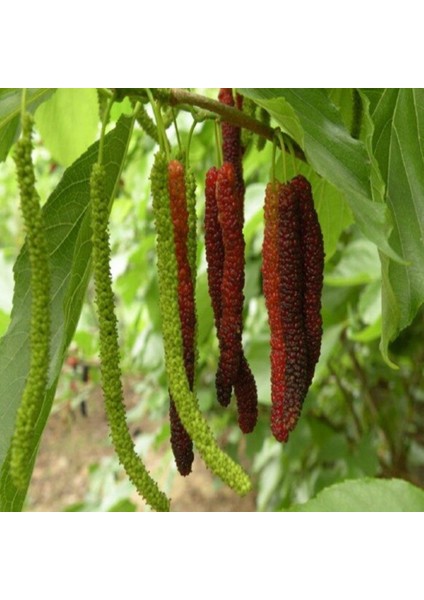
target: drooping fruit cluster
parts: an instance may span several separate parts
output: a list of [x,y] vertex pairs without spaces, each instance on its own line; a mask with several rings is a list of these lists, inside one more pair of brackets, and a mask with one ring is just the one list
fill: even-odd
[[[218,169],[212,167],[206,175],[205,228],[205,242],[208,267],[208,282],[220,350],[219,362],[216,377],[217,399],[224,407],[229,405],[233,387],[235,392],[237,402],[239,426],[243,432],[248,433],[254,429],[258,416],[256,383],[243,352],[242,342],[244,289],[244,259],[245,245],[243,233],[244,217],[244,186],[242,162],[243,150],[241,143],[240,128],[224,122],[222,126],[223,150],[224,164]],[[241,107],[243,103],[242,97],[238,95],[234,103],[232,89],[222,88],[219,93],[219,100],[227,105]]]
[[241,218],[242,212],[239,207],[240,197],[236,190],[234,169],[231,163],[225,163],[218,171],[214,166],[208,171],[206,179],[205,228],[205,242],[208,267],[208,283],[220,349],[220,355],[216,383],[218,400],[224,406],[229,405],[233,385],[237,400],[239,424],[243,432],[247,433],[253,430],[257,419],[257,397],[256,384],[242,349],[242,323],[244,275],[244,240],[242,232],[243,223]]
[[265,226],[263,248],[263,288],[268,313],[271,336],[271,429],[277,440],[284,442],[297,423],[305,396],[311,383],[316,363],[319,357],[322,331],[322,322],[320,314],[324,259],[323,239],[313,201],[310,183],[300,174],[287,184],[273,183],[267,185],[264,210]]
[[[191,472],[195,449],[210,469],[240,495],[251,490],[251,481],[243,469],[221,450],[200,410],[196,393],[197,323],[195,296],[196,282],[197,220],[194,176],[184,161],[170,159],[164,124],[159,117],[155,125],[142,106],[137,113],[142,128],[163,147],[155,156],[151,179],[156,239],[159,298],[170,403],[169,412],[172,448],[178,470],[184,477]],[[301,175],[286,183],[271,182],[266,189],[264,210],[263,287],[271,334],[271,429],[276,439],[284,443],[297,422],[319,358],[322,333],[321,305],[324,259],[323,240],[309,182]],[[229,406],[233,390],[236,398],[239,427],[245,433],[252,433],[258,418],[258,395],[254,377],[245,355],[242,343],[245,269],[243,156],[249,137],[242,138],[240,127],[222,121],[223,164],[207,171],[205,190],[205,242],[208,284],[219,346],[219,356],[215,382],[218,402],[223,406]],[[161,491],[136,453],[127,423],[121,379],[117,326],[111,282],[108,223],[110,203],[105,191],[106,170],[102,162],[102,138],[99,148],[99,158],[91,170],[90,195],[95,295],[100,335],[101,378],[111,435],[119,459],[138,491],[155,510],[169,511],[169,500]],[[31,310],[31,364],[12,444],[11,469],[17,486],[24,487],[33,450],[32,433],[47,384],[50,324],[48,315],[49,287],[48,254],[31,160],[31,120],[23,121],[23,139],[17,144],[15,156],[31,266],[32,305]],[[256,104],[246,102],[229,88],[222,88],[219,93],[220,102],[252,114]]]
[[[151,176],[154,215],[157,238],[157,259],[160,306],[170,401],[171,444],[179,473],[185,476],[191,472],[195,447],[210,469],[240,494],[245,494],[252,484],[242,469],[220,450],[200,410],[196,394],[197,326],[195,299],[196,273],[196,221],[194,176],[181,161],[170,159],[166,145],[156,154]],[[265,296],[271,331],[271,392],[272,396],[271,429],[277,440],[284,442],[296,424],[319,357],[322,329],[320,312],[322,287],[323,253],[322,235],[313,203],[310,184],[299,175],[286,185],[275,182],[267,186],[265,204],[265,227],[262,270]],[[239,427],[246,433],[253,431],[258,417],[258,400],[255,379],[244,354],[242,341],[245,269],[244,212],[243,147],[240,128],[225,122],[221,122],[223,163],[219,168],[213,167],[207,172],[205,190],[205,238],[208,284],[219,345],[219,357],[215,383],[218,401],[228,407],[234,390],[237,403]],[[218,100],[232,107],[243,108],[243,98],[227,88],[221,88]]]
[[[195,393],[191,390],[184,362],[184,348],[179,303],[179,268],[176,253],[176,247],[170,197],[168,161],[165,155],[159,151],[156,155],[151,175],[153,206],[157,236],[157,260],[159,291],[159,300],[162,322],[166,368],[170,392],[177,412],[183,426],[207,466],[226,483],[241,495],[247,493],[251,487],[251,482],[243,469],[220,450],[212,433],[200,411]],[[189,262],[193,260],[193,253],[189,241],[188,246]]]

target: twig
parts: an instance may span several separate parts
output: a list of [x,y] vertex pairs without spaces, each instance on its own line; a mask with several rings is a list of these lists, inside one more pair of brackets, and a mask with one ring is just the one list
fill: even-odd
[[[162,103],[166,102],[171,106],[177,107],[184,110],[191,110],[191,107],[196,107],[208,111],[212,114],[220,116],[224,121],[251,131],[265,138],[270,141],[273,141],[275,136],[275,129],[271,127],[235,108],[224,104],[218,101],[182,88],[172,88],[168,90],[159,90],[151,89],[153,96],[157,96]],[[144,89],[135,88],[121,89],[117,90],[119,98],[126,96],[136,99],[144,99],[146,94]],[[297,144],[293,143],[294,152],[296,157],[301,160],[307,162],[303,151]],[[285,151],[290,152],[289,146],[285,142],[284,147]]]

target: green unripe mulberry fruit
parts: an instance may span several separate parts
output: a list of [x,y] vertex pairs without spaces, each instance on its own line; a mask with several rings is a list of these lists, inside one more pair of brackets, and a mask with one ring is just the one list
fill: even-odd
[[47,387],[49,360],[50,326],[49,296],[50,292],[50,277],[47,245],[39,197],[35,187],[35,179],[32,158],[32,116],[25,114],[22,124],[22,136],[15,146],[14,158],[16,165],[21,207],[25,229],[31,272],[30,367],[17,417],[11,448],[11,474],[16,487],[24,489],[28,481],[33,454],[35,449],[34,432]]
[[111,432],[111,438],[120,462],[139,493],[151,507],[158,511],[169,511],[169,500],[159,489],[135,451],[133,442],[127,425],[121,378],[117,327],[110,269],[110,249],[108,228],[109,204],[104,190],[105,170],[102,165],[94,164],[90,182],[92,218],[93,263],[95,288],[95,298],[99,322],[100,340],[101,378],[107,416]]

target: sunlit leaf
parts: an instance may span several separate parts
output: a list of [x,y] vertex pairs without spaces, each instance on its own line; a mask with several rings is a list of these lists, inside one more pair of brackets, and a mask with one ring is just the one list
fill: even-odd
[[340,261],[330,273],[326,274],[325,281],[326,285],[342,286],[357,285],[378,280],[379,281],[381,277],[379,256],[375,245],[364,239],[355,240],[344,249],[342,257]]
[[286,102],[291,106],[304,133],[303,141],[295,138],[303,149],[309,164],[323,177],[344,193],[355,219],[365,236],[372,241],[385,253],[393,258],[398,259],[398,257],[389,245],[388,236],[391,230],[390,215],[381,197],[378,203],[373,196],[370,183],[371,175],[371,165],[365,145],[360,141],[352,138],[344,123],[338,110],[323,89],[265,88],[251,88],[239,90],[245,95],[253,99],[261,106],[272,111],[272,115],[281,126],[285,127],[287,117],[285,108]]
[[82,154],[95,139],[98,130],[99,114],[96,89],[90,88],[58,88],[50,99],[37,109],[35,116],[36,126],[42,137],[43,143],[49,150],[54,160],[64,166],[68,166]]
[[314,498],[304,504],[298,505],[290,510],[297,512],[422,512],[424,508],[424,491],[405,481],[397,479],[387,480],[365,478],[358,480],[354,480],[336,484],[325,489]]
[[[20,129],[20,115],[22,107],[22,89],[16,88],[0,89],[0,161],[4,161],[13,143],[17,139]],[[26,90],[26,107],[30,112],[34,112],[35,108],[48,99],[54,90],[46,88],[34,89],[31,88]]]
[[389,343],[410,323],[424,300],[424,105],[424,89],[388,89],[371,92],[366,92],[371,101],[371,114],[375,127],[373,138],[373,149],[386,185],[386,199],[394,216],[394,227],[390,240],[391,245],[407,264],[402,264],[383,258],[383,315],[382,348],[383,354],[387,357]]

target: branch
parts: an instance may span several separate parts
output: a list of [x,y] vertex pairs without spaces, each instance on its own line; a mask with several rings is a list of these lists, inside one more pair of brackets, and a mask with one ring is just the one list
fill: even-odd
[[225,121],[238,126],[251,130],[252,132],[262,136],[271,141],[273,141],[275,133],[274,129],[259,121],[247,115],[238,109],[202,95],[190,92],[184,89],[178,88],[170,89],[170,101],[171,105],[175,106],[187,104],[204,109],[219,115]]
[[[196,93],[190,92],[182,88],[173,88],[166,90],[162,89],[156,90],[152,88],[151,93],[162,102],[184,110],[190,110],[190,107],[197,107],[219,116],[225,121],[229,123],[251,131],[256,134],[272,142],[275,140],[275,129],[271,127],[235,108],[224,104],[218,101]],[[141,99],[145,99],[146,95],[144,89],[134,88],[127,89],[118,89],[119,97],[129,96],[133,98]],[[306,163],[306,159],[303,150],[294,142],[292,142],[295,156]],[[290,148],[285,143],[284,148],[285,152],[290,152]]]

